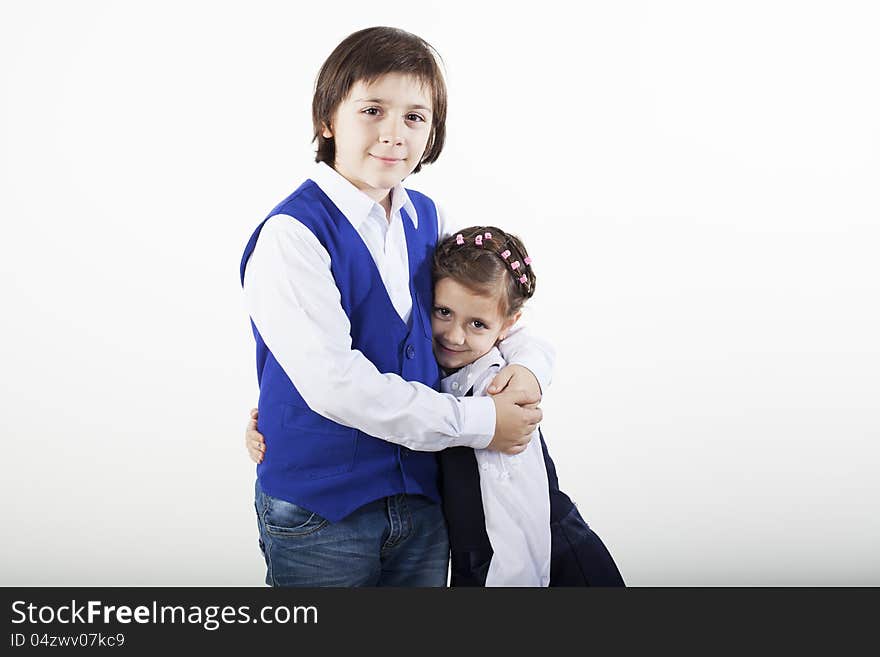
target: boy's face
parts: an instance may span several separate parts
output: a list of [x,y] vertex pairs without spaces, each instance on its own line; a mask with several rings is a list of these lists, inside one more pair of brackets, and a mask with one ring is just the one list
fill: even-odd
[[434,306],[432,314],[432,332],[435,357],[442,368],[447,371],[456,370],[473,362],[490,351],[497,341],[504,338],[509,330],[519,318],[520,312],[511,317],[502,316],[498,295],[482,296],[450,278],[443,278],[436,282],[434,289]]
[[331,125],[323,128],[324,137],[333,138],[335,145],[335,169],[359,189],[377,201],[383,200],[390,190],[414,170],[422,158],[431,132],[432,106],[430,90],[413,77],[396,73],[383,75],[371,84],[359,80],[334,113]]

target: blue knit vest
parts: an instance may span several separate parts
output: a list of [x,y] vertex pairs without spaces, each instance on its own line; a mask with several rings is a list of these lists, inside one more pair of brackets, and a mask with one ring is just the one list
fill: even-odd
[[[368,502],[397,493],[421,494],[439,502],[437,465],[434,453],[413,451],[327,419],[310,409],[267,347],[255,325],[251,322],[256,342],[256,364],[260,390],[258,426],[267,443],[265,458],[257,468],[258,483],[266,494],[293,502],[335,523]],[[360,351],[383,373],[393,373],[436,389],[439,383],[439,371],[432,352],[430,314],[433,301],[431,261],[438,234],[438,219],[433,201],[418,192],[406,190],[418,216],[418,229],[401,209],[408,253],[412,304],[411,327],[407,327],[394,308],[370,252],[350,222],[315,183],[309,179],[271,212],[252,234],[243,254],[240,273],[243,284],[246,265],[266,220],[277,214],[289,215],[307,227],[330,254],[332,273],[341,296],[341,304],[350,321],[352,348]]]

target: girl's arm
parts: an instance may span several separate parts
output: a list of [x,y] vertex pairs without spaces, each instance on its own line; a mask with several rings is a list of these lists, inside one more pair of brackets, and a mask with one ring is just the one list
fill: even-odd
[[[497,425],[506,429],[502,440],[510,440],[511,445],[528,442],[529,426],[539,421],[540,410],[505,408],[496,416],[497,403],[487,398],[460,400],[451,395],[442,394],[421,383],[406,381],[396,374],[382,374],[361,352],[352,349],[349,319],[341,307],[340,294],[330,271],[330,256],[310,231],[292,217],[278,214],[265,223],[245,270],[244,291],[246,307],[263,340],[311,409],[332,421],[358,429],[370,435],[419,451],[436,451],[452,446],[486,447],[493,439]],[[509,419],[518,413],[520,426],[511,432]]]

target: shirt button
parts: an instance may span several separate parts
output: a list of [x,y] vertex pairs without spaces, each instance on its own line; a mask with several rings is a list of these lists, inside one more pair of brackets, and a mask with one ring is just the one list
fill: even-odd
[[481,463],[481,469],[484,470],[488,470],[488,466],[489,467],[487,463],[483,463],[482,465]]
[[406,348],[405,352],[408,359],[413,359],[415,355],[415,350],[414,345],[410,344],[406,346]]
[[459,383],[455,382],[453,382],[451,387],[452,387],[453,390],[458,390],[460,386]]

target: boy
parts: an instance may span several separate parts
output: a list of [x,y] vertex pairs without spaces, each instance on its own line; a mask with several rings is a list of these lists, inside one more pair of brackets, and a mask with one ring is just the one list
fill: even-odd
[[241,276],[257,346],[257,366],[260,385],[259,428],[271,448],[257,470],[255,502],[262,550],[267,564],[266,584],[282,586],[444,586],[448,567],[448,544],[437,484],[436,451],[459,445],[521,453],[539,420],[540,381],[546,385],[552,365],[552,350],[516,333],[501,345],[508,362],[520,363],[500,373],[493,385],[506,390],[492,398],[459,399],[435,391],[440,377],[431,347],[431,255],[439,236],[449,233],[430,198],[402,187],[401,180],[439,157],[445,136],[446,90],[433,50],[422,39],[400,30],[380,27],[355,32],[338,45],[320,70],[312,103],[318,163],[311,178],[274,209],[253,234],[242,257]]

